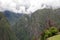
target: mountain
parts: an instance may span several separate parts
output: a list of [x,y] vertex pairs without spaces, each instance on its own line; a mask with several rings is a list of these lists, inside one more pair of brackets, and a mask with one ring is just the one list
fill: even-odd
[[[45,9],[38,10],[37,11],[31,14],[31,16],[28,15],[24,15],[20,17],[20,19],[18,20],[18,22],[16,22],[16,24],[13,26],[13,29],[18,39],[20,39],[20,40],[29,40],[29,39],[31,40],[33,39],[36,38],[36,40],[38,40],[39,37],[41,37],[41,34],[45,29],[47,29],[53,26],[57,27],[57,28],[60,28],[60,9],[47,9],[45,8]],[[28,38],[30,38],[28,39]]]
[[11,31],[10,25],[8,21],[5,16],[4,16],[2,12],[0,12],[0,40],[16,40],[16,36],[12,30]]
[[15,13],[7,10],[2,13],[6,16],[7,19],[10,23],[12,26],[17,20],[18,22],[19,18],[24,14],[20,13],[22,14],[18,13]]
[[26,14],[22,15],[24,16],[21,16],[19,20],[18,19],[18,23],[17,21],[16,24],[12,27],[16,35],[19,40],[31,40],[30,37],[30,35],[28,34],[30,34],[28,30],[26,29],[28,29],[28,25],[30,21],[29,22],[30,17]]

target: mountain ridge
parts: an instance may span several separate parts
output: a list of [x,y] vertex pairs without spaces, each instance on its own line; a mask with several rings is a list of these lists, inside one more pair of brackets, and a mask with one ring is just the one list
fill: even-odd
[[7,19],[10,23],[12,26],[17,20],[18,22],[19,18],[24,14],[20,13],[22,14],[18,13],[15,13],[7,10],[2,13],[6,16]]

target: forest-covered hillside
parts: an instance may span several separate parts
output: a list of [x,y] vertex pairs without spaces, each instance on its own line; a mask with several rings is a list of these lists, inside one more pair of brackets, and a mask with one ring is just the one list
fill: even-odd
[[42,32],[47,29],[53,26],[58,27],[56,28],[60,29],[60,9],[53,9],[55,10],[51,9],[41,9],[43,10],[38,10],[35,12],[30,15],[32,16],[30,16],[26,14],[21,17],[20,18],[18,22],[16,22],[16,23],[13,27],[14,32],[15,32],[18,39],[23,40],[29,40],[27,39],[32,40],[34,38],[36,38],[36,40],[40,37]]
[[2,12],[0,12],[0,40],[16,40],[17,39],[15,35],[15,34],[10,27],[10,25],[8,21],[4,15],[3,16]]

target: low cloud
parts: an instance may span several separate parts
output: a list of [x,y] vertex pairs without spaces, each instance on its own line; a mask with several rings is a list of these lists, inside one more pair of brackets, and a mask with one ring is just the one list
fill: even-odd
[[36,11],[36,10],[44,8],[44,5],[43,7],[41,6],[42,4],[46,5],[51,6],[54,8],[60,7],[60,0],[0,0],[0,11],[8,10],[18,13],[16,12],[21,13],[27,13],[28,15],[28,13]]

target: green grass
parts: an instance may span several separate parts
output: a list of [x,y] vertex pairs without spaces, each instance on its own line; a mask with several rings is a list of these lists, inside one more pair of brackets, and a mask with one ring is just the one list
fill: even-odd
[[56,36],[51,37],[46,40],[60,40],[60,35],[56,35]]

